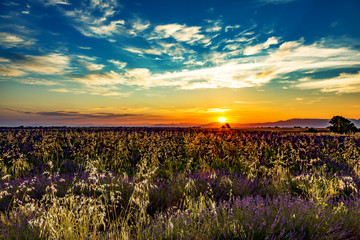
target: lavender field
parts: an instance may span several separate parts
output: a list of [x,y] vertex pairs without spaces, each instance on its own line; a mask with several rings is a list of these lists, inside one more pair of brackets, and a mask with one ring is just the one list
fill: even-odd
[[347,134],[242,130],[223,131],[200,129],[124,128],[56,128],[12,129],[0,129],[0,239],[360,239],[360,134]]

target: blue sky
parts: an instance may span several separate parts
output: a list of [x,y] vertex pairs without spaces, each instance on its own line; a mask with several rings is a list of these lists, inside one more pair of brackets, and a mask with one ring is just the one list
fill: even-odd
[[2,0],[0,6],[0,125],[149,125],[159,123],[206,123],[225,115],[231,122],[261,122],[300,117],[329,118],[335,114],[353,118],[360,118],[360,2],[355,0],[334,1],[286,0],[213,1],[144,1],[96,0],[82,1],[60,0],[34,0],[24,1]]

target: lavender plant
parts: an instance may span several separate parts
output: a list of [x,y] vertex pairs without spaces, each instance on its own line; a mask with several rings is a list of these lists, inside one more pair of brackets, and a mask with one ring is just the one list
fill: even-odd
[[347,135],[330,133],[315,133],[248,131],[233,130],[225,132],[196,129],[24,129],[0,129],[0,239],[360,239],[360,174],[360,134]]

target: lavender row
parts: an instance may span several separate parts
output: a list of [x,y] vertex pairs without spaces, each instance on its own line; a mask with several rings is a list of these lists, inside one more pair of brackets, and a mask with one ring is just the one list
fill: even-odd
[[39,174],[46,170],[49,160],[53,163],[55,172],[67,173],[82,172],[84,163],[89,159],[99,160],[98,168],[116,173],[121,173],[125,172],[131,176],[135,173],[137,165],[143,157],[150,158],[153,164],[159,166],[159,175],[164,178],[169,178],[173,173],[200,170],[215,170],[219,169],[234,172],[240,172],[251,178],[266,178],[274,172],[279,165],[288,169],[292,175],[298,175],[324,167],[327,173],[350,176],[358,182],[360,170],[359,162],[360,156],[360,135],[344,135],[328,133],[316,134],[292,132],[247,131],[237,130],[223,132],[214,130],[176,129],[81,129],[63,128],[65,129],[1,129],[0,134],[0,158],[1,176],[9,175],[16,177]]

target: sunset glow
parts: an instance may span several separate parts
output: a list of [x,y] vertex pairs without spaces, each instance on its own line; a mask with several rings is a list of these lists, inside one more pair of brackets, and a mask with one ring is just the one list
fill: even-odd
[[39,1],[21,0],[0,1],[0,126],[54,126],[164,126],[192,126],[215,122],[222,113],[233,123],[267,122],[297,118],[310,118],[329,119],[336,114],[349,118],[360,118],[360,13],[360,2],[356,0],[342,1],[277,0],[227,1],[144,1],[99,0],[67,1],[43,0]]
[[226,118],[222,117],[221,116],[218,120],[219,122],[224,123],[226,122]]

